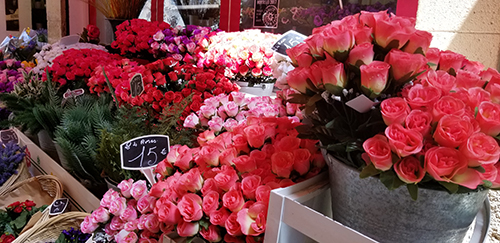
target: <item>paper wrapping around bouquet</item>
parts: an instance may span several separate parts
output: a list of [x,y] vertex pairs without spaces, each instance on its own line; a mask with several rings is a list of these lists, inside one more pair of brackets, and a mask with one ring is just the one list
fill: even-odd
[[39,181],[33,179],[32,181],[24,184],[2,197],[2,200],[0,200],[0,208],[3,209],[9,205],[17,201],[22,202],[28,200],[32,201],[36,203],[36,207],[40,207],[44,205],[49,205],[53,202],[54,198],[49,195],[42,187]]

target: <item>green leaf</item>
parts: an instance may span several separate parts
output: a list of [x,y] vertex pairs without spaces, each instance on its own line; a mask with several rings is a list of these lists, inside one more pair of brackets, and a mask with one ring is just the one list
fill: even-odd
[[343,89],[343,88],[332,84],[326,83],[328,84],[324,84],[326,90],[331,93],[337,95],[341,94]]
[[416,201],[418,197],[418,186],[415,184],[407,184],[407,188],[410,195],[413,200]]
[[23,211],[13,222],[12,220],[12,224],[15,228],[20,230],[21,229],[25,226],[28,220],[29,212],[27,211]]
[[66,241],[65,233],[64,235],[62,232],[54,243],[65,243]]
[[493,186],[492,182],[487,180],[483,180],[483,184],[484,182],[483,186],[487,188],[489,188]]
[[485,168],[481,166],[476,166],[478,167],[472,167],[470,168],[476,170],[481,173],[485,173],[486,172]]
[[200,220],[199,223],[199,225],[205,229],[206,230],[208,230],[209,226],[209,223],[203,220]]
[[394,171],[391,170],[385,171],[380,174],[380,179],[383,184],[390,190],[393,190],[405,184],[407,184],[402,181],[401,181]]
[[438,66],[437,65],[437,64],[429,62],[426,64],[430,67]]
[[193,241],[195,237],[187,237],[185,242],[188,243],[194,242]]
[[369,165],[365,166],[361,172],[360,173],[360,178],[368,178],[368,177],[377,175],[381,172],[377,169],[376,169],[372,162]]
[[459,189],[459,185],[452,183],[441,181],[439,181],[439,184],[446,188],[450,193],[456,193],[458,190]]
[[474,116],[476,119],[478,112],[478,107],[475,107],[474,112]]
[[332,120],[325,125],[325,126],[327,129],[331,129],[334,128],[335,119]]
[[318,101],[323,99],[321,95],[319,94],[315,94],[314,96],[309,99],[306,105],[308,106],[312,106]]

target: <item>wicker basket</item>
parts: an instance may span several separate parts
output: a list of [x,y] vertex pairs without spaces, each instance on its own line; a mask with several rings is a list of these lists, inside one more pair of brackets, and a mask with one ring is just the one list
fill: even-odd
[[17,170],[18,172],[17,174],[13,175],[6,181],[4,183],[0,188],[0,195],[3,195],[5,191],[9,189],[13,184],[24,180],[30,178],[31,176],[28,170],[26,163],[26,157],[19,165]]
[[90,214],[81,212],[68,212],[51,218],[44,222],[38,224],[21,235],[12,242],[15,243],[37,243],[54,242],[59,236],[63,230],[68,230],[72,227],[78,230],[82,221]]

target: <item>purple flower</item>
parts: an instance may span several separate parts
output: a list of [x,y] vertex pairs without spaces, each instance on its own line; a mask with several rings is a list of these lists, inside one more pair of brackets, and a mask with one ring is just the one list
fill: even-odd
[[314,18],[314,24],[317,26],[321,26],[323,23],[323,19],[318,15],[317,14]]

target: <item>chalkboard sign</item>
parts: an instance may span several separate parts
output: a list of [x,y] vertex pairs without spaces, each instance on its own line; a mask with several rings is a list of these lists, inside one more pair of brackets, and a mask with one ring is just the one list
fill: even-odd
[[279,6],[279,0],[254,0],[254,10],[253,27],[258,28],[277,28],[278,24],[279,12],[278,14]]
[[49,215],[52,216],[64,213],[69,203],[69,200],[66,198],[63,198],[55,200],[50,207]]
[[69,89],[63,94],[63,98],[66,99],[67,99],[71,97],[76,97],[84,94],[84,89],[80,88],[81,89],[77,89],[72,91]]
[[291,30],[289,31],[288,31],[273,45],[272,50],[279,53],[283,55],[287,55],[286,50],[295,46],[303,42],[308,37],[298,32]]
[[159,162],[166,158],[169,151],[169,137],[165,135],[148,135],[135,138],[121,144],[120,147],[122,168],[130,170],[139,170],[156,166]]
[[141,95],[144,90],[144,85],[142,75],[139,73],[137,73],[131,78],[130,83],[131,97],[135,97]]
[[10,142],[18,143],[18,137],[14,130],[13,129],[9,129],[7,130],[1,130],[0,133],[0,139],[2,143],[6,144]]

